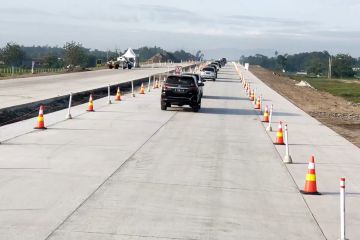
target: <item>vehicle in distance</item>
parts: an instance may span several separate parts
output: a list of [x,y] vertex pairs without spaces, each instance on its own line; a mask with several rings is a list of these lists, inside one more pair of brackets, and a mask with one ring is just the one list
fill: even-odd
[[222,66],[225,66],[227,62],[227,59],[226,58],[222,58],[220,59]]
[[126,53],[121,56],[119,56],[116,60],[112,60],[107,62],[107,65],[109,69],[119,69],[120,67],[124,69],[128,68],[129,69],[136,67],[136,55],[131,48],[129,48]]
[[200,90],[201,96],[202,98],[203,94],[203,88],[204,84],[203,82],[207,80],[203,80],[200,75],[201,74],[193,73],[184,73],[183,76],[191,76],[195,77],[196,80],[198,84]]
[[198,112],[201,107],[201,92],[199,88],[205,85],[197,82],[194,76],[182,75],[170,75],[166,79],[162,88],[161,97],[161,109],[165,110],[172,105],[182,106],[184,105],[188,105],[192,108],[194,112]]
[[215,61],[216,62],[212,62],[208,65],[213,65],[217,67],[218,71],[221,67],[221,64],[220,63]]
[[217,76],[216,69],[214,67],[210,67],[208,66],[203,68],[202,68],[200,72],[200,75],[202,79],[212,79],[214,82],[216,79],[216,74]]

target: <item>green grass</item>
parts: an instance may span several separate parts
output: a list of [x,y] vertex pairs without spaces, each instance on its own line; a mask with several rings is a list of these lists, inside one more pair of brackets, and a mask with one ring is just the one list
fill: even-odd
[[299,81],[303,80],[306,81],[318,90],[328,92],[333,95],[342,97],[349,101],[357,103],[360,103],[360,80],[354,79],[332,79],[330,80],[326,78],[319,78],[303,77],[296,76],[292,77],[292,78]]

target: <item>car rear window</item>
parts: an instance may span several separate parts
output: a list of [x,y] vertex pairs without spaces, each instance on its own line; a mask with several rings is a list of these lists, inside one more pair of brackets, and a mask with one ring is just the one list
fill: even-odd
[[203,71],[212,71],[213,73],[214,69],[212,68],[203,68]]
[[194,86],[195,86],[194,78],[185,76],[180,77],[176,76],[169,76],[166,81],[167,84],[181,85]]

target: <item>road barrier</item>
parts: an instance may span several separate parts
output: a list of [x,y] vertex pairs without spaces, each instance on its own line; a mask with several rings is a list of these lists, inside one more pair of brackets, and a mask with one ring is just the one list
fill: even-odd
[[273,107],[273,103],[270,108],[269,119],[269,123],[266,129],[266,131],[271,132],[272,132],[272,121]]
[[72,93],[70,93],[69,97],[68,112],[66,116],[66,119],[72,119],[71,111],[72,101]]
[[292,163],[292,158],[289,153],[289,149],[288,134],[288,128],[286,123],[285,126],[285,137],[286,151],[283,161],[284,163],[288,164]]
[[340,240],[348,240],[346,239],[345,226],[345,178],[343,177],[344,178],[340,178]]
[[150,92],[151,80],[151,76],[149,76],[149,80],[148,85],[147,92]]
[[110,89],[111,87],[109,83],[108,88],[108,98],[107,103],[109,104],[113,103],[111,101],[111,94]]

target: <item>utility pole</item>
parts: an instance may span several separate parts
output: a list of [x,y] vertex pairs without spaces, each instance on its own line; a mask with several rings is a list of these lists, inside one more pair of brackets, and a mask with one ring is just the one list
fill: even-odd
[[328,79],[331,79],[332,77],[332,58],[330,54],[329,58],[329,62],[328,73]]

